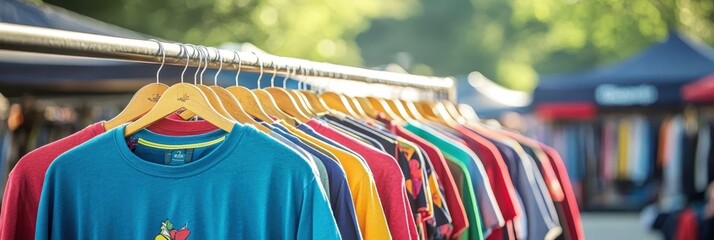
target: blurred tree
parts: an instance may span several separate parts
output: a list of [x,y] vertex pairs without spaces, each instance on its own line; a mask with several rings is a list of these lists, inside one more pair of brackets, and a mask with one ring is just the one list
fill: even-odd
[[378,65],[393,62],[396,54],[408,53],[412,57],[410,71],[423,71],[425,65],[437,75],[465,74],[477,70],[510,88],[529,90],[537,83],[537,73],[553,73],[579,70],[603,64],[627,57],[654,42],[665,39],[669,29],[676,28],[710,43],[714,43],[714,0],[600,0],[596,1],[576,0],[456,0],[447,1],[421,0],[422,7],[411,17],[404,19],[383,19],[373,22],[371,28],[357,37],[365,62],[369,65]]
[[357,34],[366,29],[371,18],[407,18],[417,1],[413,0],[361,0],[357,1],[341,0],[300,0],[296,1],[278,0],[155,0],[151,1],[135,0],[96,1],[82,0],[45,0],[45,2],[60,6],[97,19],[123,27],[169,40],[206,45],[217,45],[227,42],[250,42],[262,49],[274,54],[354,65],[361,64],[360,53],[354,40]]

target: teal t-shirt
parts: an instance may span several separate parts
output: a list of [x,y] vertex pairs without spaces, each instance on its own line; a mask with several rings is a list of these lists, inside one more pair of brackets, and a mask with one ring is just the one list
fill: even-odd
[[154,239],[169,240],[202,239],[341,239],[327,200],[321,191],[312,169],[305,160],[294,151],[251,127],[237,124],[230,133],[219,131],[193,136],[165,136],[142,130],[127,140],[123,135],[124,125],[95,138],[59,156],[48,169],[42,192],[37,220],[36,239]]

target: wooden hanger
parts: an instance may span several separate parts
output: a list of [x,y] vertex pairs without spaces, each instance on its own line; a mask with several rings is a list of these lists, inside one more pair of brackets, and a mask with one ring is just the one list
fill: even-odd
[[283,83],[283,87],[297,102],[298,108],[310,118],[314,118],[318,115],[312,108],[309,104],[307,98],[298,90],[301,90],[300,82],[298,82],[298,89],[287,89],[287,82],[290,76],[292,76],[293,72],[291,69],[288,69],[288,73],[284,76]]
[[366,112],[361,105],[356,99],[356,98],[343,94],[342,94],[346,100],[349,105],[350,108],[354,110],[354,111],[360,118],[365,120],[369,119],[373,119],[367,115]]
[[[325,114],[329,112],[329,108],[324,101],[323,101],[318,97],[316,93],[311,90],[303,89],[305,90],[299,90],[300,95],[304,96],[308,104],[313,110],[317,115],[321,115]],[[301,72],[305,75],[305,68],[301,68]]]
[[369,96],[370,97],[366,97],[366,98],[372,105],[377,111],[384,113],[384,116],[389,120],[398,120],[403,121],[403,120],[400,116],[393,112],[390,106],[382,99]]
[[324,92],[319,95],[319,98],[330,108],[351,116],[357,118],[359,118],[358,114],[354,110],[349,107],[349,104],[345,98],[341,95],[337,93],[333,92]]
[[382,98],[381,101],[383,101],[390,110],[397,115],[400,119],[407,120],[412,120],[412,119],[408,114],[405,109],[401,104],[399,101],[398,96],[396,97],[392,96],[392,99],[388,99]]
[[453,119],[460,123],[464,123],[466,122],[466,118],[461,115],[461,114],[454,103],[448,100],[444,100],[440,102],[444,105],[447,112]]
[[[223,61],[222,54],[221,56],[216,48],[217,55],[220,63],[219,69],[214,76],[214,85],[209,87],[216,95],[225,108],[228,113],[231,117],[239,122],[249,124],[266,133],[272,132],[271,130],[256,121],[250,116],[246,113],[241,105],[235,97],[229,92],[225,89],[217,85],[217,78],[220,73],[222,69]],[[202,78],[201,81],[202,84]]]
[[202,91],[192,84],[183,83],[183,75],[188,67],[189,57],[186,49],[185,49],[187,60],[186,65],[181,76],[181,83],[176,84],[168,88],[153,108],[147,113],[135,121],[129,124],[125,128],[124,135],[129,136],[145,128],[151,124],[177,111],[184,109],[193,112],[197,114],[210,123],[225,131],[232,131],[236,123],[224,117],[217,112],[208,101]]
[[152,109],[163,94],[169,87],[168,85],[160,83],[151,83],[143,87],[136,92],[127,105],[118,115],[104,123],[104,129],[108,131],[121,125],[135,120],[147,113]]
[[447,119],[444,118],[434,110],[436,108],[436,104],[432,102],[422,101],[418,102],[416,102],[415,105],[417,109],[422,115],[425,119],[439,123],[445,126],[454,126],[455,124]]
[[417,107],[417,112],[418,110],[421,114],[421,115],[428,119],[437,118],[439,117],[436,114],[433,110],[433,103],[425,101],[421,101],[419,102],[415,102],[415,106]]
[[407,120],[411,120],[414,119],[410,117],[403,106],[399,101],[398,99],[392,99],[386,100],[387,99],[384,100],[387,104],[392,110],[395,113],[402,119]]
[[297,119],[285,113],[278,107],[276,102],[268,92],[262,89],[259,89],[261,84],[260,84],[263,74],[263,67],[262,63],[260,59],[256,53],[252,52],[256,57],[258,61],[260,68],[260,72],[258,80],[258,88],[251,90],[255,95],[257,97],[258,101],[266,112],[267,113],[280,119],[282,119],[289,123],[290,125],[295,126],[297,125],[298,121]]
[[276,102],[278,107],[286,113],[294,117],[302,122],[306,122],[310,120],[308,116],[299,109],[297,101],[283,88],[278,88],[274,87],[274,80],[277,73],[277,66],[274,64],[272,64],[274,69],[273,73],[271,77],[271,83],[270,87],[264,89],[266,90]]
[[121,125],[135,120],[139,118],[151,110],[162,95],[170,86],[159,82],[159,74],[165,63],[165,51],[161,42],[153,39],[151,41],[156,41],[159,45],[159,50],[162,56],[161,64],[156,74],[156,83],[152,83],[144,86],[138,90],[130,100],[126,107],[117,115],[104,123],[104,129],[108,131]]
[[286,89],[289,95],[290,94],[296,100],[298,104],[298,108],[300,108],[308,117],[313,118],[317,116],[317,114],[312,108],[309,104],[305,96],[298,90],[290,89]]
[[214,91],[226,108],[228,112],[233,118],[239,122],[249,124],[266,133],[272,132],[266,127],[258,122],[254,119],[248,114],[244,111],[241,105],[235,97],[227,90],[217,85],[214,85],[209,87]]
[[258,119],[264,122],[270,123],[274,123],[274,120],[268,116],[268,115],[262,107],[257,98],[249,89],[239,85],[239,77],[242,65],[242,60],[241,62],[240,57],[236,51],[233,51],[234,55],[234,63],[237,56],[238,60],[238,65],[237,72],[235,78],[235,86],[231,86],[225,89],[234,96],[238,101],[243,108],[245,112],[253,117]]
[[442,120],[441,123],[443,123],[447,126],[452,127],[452,128],[460,124],[459,123],[459,122],[451,117],[443,103],[436,101],[434,105],[433,109],[436,114],[437,114],[438,118]]
[[[203,84],[203,74],[207,68],[208,64],[207,53],[205,54],[202,46],[198,46],[198,47],[191,45],[199,55],[199,65],[194,75],[194,84],[197,88],[203,92],[209,103],[212,107],[218,111],[218,113],[227,118],[233,120],[232,118],[219,99],[215,92],[208,87]],[[195,117],[197,114],[188,110],[179,114],[184,119],[189,119]],[[203,60],[205,55],[205,67],[203,71],[201,71]],[[198,81],[199,77],[199,71],[200,73],[200,82]]]
[[155,106],[146,114],[135,121],[127,125],[125,129],[124,135],[129,136],[135,133],[157,121],[177,111],[184,109],[195,113],[206,121],[215,125],[222,130],[229,131],[233,129],[235,122],[219,114],[217,110],[212,107],[208,100],[200,89],[192,84],[184,83],[178,83],[168,88],[164,93]]
[[359,102],[360,105],[364,111],[367,116],[373,119],[375,119],[378,117],[379,113],[370,102],[366,98],[362,97],[355,97],[354,99]]
[[400,101],[412,118],[416,119],[417,120],[421,120],[425,119],[417,109],[413,101],[400,100]]

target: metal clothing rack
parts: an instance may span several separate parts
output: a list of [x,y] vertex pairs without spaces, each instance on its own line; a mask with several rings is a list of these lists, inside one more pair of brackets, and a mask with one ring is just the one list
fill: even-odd
[[[165,53],[165,64],[185,66],[187,61],[187,56],[198,56],[196,48],[186,47],[192,45],[185,44],[153,41],[113,37],[13,24],[0,23],[0,49],[40,53],[56,54],[153,63],[160,63]],[[242,71],[259,71],[261,64],[264,72],[274,72],[282,74],[291,73],[301,76],[325,77],[371,83],[409,87],[432,91],[445,95],[453,101],[455,93],[455,81],[451,78],[431,77],[366,69],[326,63],[316,62],[293,58],[281,57],[267,54],[257,55],[253,53],[211,49],[207,56],[210,67],[218,68],[222,61],[224,68],[236,67],[240,64]],[[199,58],[189,58],[188,66],[199,66]],[[163,55],[159,48],[163,46]],[[296,68],[303,70],[295,72]]]

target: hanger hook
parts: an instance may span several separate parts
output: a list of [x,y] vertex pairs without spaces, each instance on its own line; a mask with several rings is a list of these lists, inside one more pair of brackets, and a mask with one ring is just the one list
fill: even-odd
[[200,75],[200,84],[203,85],[204,85],[203,80],[204,73],[205,73],[208,67],[209,61],[211,60],[210,57],[210,52],[208,47],[204,46],[199,46],[202,48],[205,55],[204,67]]
[[[305,70],[302,65],[302,63],[301,62],[298,66],[298,69],[296,69],[296,75],[298,74],[297,71],[300,71],[300,75],[304,76],[305,74]],[[301,78],[303,77],[299,77],[295,79],[298,81],[298,87],[301,91],[304,84]]]
[[[308,72],[308,76],[316,77],[317,70],[315,70],[315,66],[314,65],[310,65],[310,68]],[[317,91],[315,92],[319,93],[323,93],[325,91],[323,91],[324,89],[318,86],[317,88],[316,86]],[[329,87],[330,82],[328,81],[327,83]],[[312,85],[310,86],[314,86],[316,85]]]
[[274,83],[275,77],[277,74],[277,70],[278,68],[276,64],[275,65],[275,61],[274,58],[271,62],[272,68],[273,66],[273,71],[270,82],[270,86],[273,87],[274,87]]
[[217,59],[219,60],[219,68],[215,75],[214,76],[214,85],[217,85],[217,80],[218,76],[220,73],[222,69],[223,65],[223,57],[220,52],[220,49],[214,48],[212,48],[216,51],[217,55]]
[[260,71],[259,76],[257,82],[257,87],[259,90],[261,86],[261,82],[263,74],[263,64],[259,57],[255,52],[251,52],[252,54],[256,56],[257,62],[259,65]]
[[242,65],[242,62],[240,56],[237,51],[233,51],[234,55],[233,61],[234,63],[237,56],[238,61],[238,65],[237,72],[235,76],[235,86],[239,86],[239,77]]
[[283,79],[283,88],[287,88],[288,84],[288,76],[289,78],[291,74],[293,69],[290,66],[286,65],[285,64],[285,69],[287,69],[288,73],[289,74],[285,74],[285,77]]
[[187,46],[190,46],[193,50],[193,54],[192,52],[191,56],[194,56],[194,54],[198,56],[198,60],[199,60],[197,69],[195,73],[194,74],[194,85],[198,84],[197,83],[198,73],[199,72],[202,65],[202,53],[196,46],[191,44],[187,44]]
[[204,51],[203,46],[197,45],[196,47],[199,54],[200,62],[199,60],[199,65],[197,69],[195,74],[195,78],[194,82],[196,82],[199,84],[203,85],[201,71],[204,65],[203,63],[207,61],[208,60],[205,52]]
[[165,50],[163,44],[159,41],[155,39],[149,39],[149,41],[152,41],[156,42],[159,46],[158,52],[159,50],[159,52],[162,56],[161,64],[157,71],[156,76],[156,83],[158,84],[160,83],[159,78],[160,72],[162,69],[165,63],[165,55],[166,57]]
[[182,52],[184,52],[186,56],[186,64],[181,74],[181,83],[184,83],[184,75],[187,70],[189,63],[190,58],[188,52],[188,47],[184,44],[179,44],[181,48]]
[[203,46],[198,45],[194,47],[196,47],[199,54],[199,65],[195,73],[195,78],[194,82],[198,82],[199,84],[203,85],[202,76],[201,71],[204,65],[203,63],[208,60],[205,52],[204,51]]

